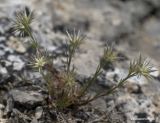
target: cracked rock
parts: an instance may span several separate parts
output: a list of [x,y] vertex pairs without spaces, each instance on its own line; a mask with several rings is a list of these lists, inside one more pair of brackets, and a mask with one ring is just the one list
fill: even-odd
[[25,106],[23,107],[29,108],[33,108],[39,105],[42,105],[43,101],[44,100],[42,95],[40,93],[32,91],[25,91],[14,89],[15,90],[11,90],[9,93],[13,98],[15,105],[15,106],[18,105]]

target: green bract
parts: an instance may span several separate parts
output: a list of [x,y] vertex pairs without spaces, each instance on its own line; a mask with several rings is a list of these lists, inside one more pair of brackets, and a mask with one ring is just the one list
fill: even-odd
[[24,11],[23,11],[16,13],[16,20],[15,20],[13,25],[14,31],[19,33],[20,36],[23,36],[31,31],[31,30],[30,26],[34,18],[34,16],[33,12],[28,12],[28,14],[26,10]]

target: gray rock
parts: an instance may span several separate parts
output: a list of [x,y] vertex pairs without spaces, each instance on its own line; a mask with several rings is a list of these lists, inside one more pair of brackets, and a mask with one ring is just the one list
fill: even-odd
[[24,68],[25,63],[21,60],[19,56],[11,55],[9,55],[8,58],[8,60],[12,62],[13,64],[13,68],[14,70],[18,70],[18,71],[22,70],[23,66]]
[[160,74],[160,72],[157,67],[154,67],[151,69],[155,71],[150,73],[153,77],[158,77]]
[[14,52],[11,48],[7,47],[2,44],[0,45],[0,49],[2,49],[4,53],[13,53]]
[[7,53],[13,53],[14,52],[11,48],[7,47],[4,47],[4,51]]
[[41,107],[37,107],[36,110],[35,115],[35,117],[38,121],[41,117],[43,112],[43,108]]
[[[144,96],[138,97],[139,98],[134,98],[130,95],[131,96],[127,95],[124,95],[126,96],[122,96],[118,98],[118,102],[119,100],[117,107],[121,113],[124,113],[127,119],[126,120],[127,123],[132,123],[133,120],[138,120],[136,121],[140,120],[140,118],[144,118],[143,121],[147,120],[151,122],[153,122],[155,118],[154,117],[154,113],[153,113],[154,111],[157,112],[155,109],[155,107],[152,103],[151,99]],[[143,117],[139,117],[140,115],[141,114],[147,114]]]
[[5,56],[6,52],[6,50],[4,44],[0,44],[0,55],[1,57]]
[[99,59],[102,54],[103,50],[103,47],[100,46],[103,45],[102,42],[98,42],[98,41],[91,39],[89,39],[87,40],[82,44],[80,48],[81,48],[81,52],[77,53],[73,60],[73,63],[76,68],[78,74],[79,74],[84,77],[88,77],[92,75],[96,70],[97,67],[99,63]]
[[152,19],[148,19],[144,24],[144,28],[147,33],[151,36],[156,37],[154,38],[159,39],[160,38],[159,34],[160,30],[159,26],[160,28],[160,22],[158,18],[150,18]]
[[101,99],[98,99],[92,102],[91,103],[94,108],[104,112],[107,111],[106,101],[105,100],[100,98]]
[[96,0],[82,0],[80,1],[76,0],[75,3],[75,5],[79,8],[84,8],[82,9],[86,8],[85,9],[87,8],[94,9],[92,8],[97,9],[102,9],[106,7],[108,3],[108,1],[106,0],[100,0],[102,1]]
[[[158,18],[152,17],[154,18],[151,18],[145,21],[144,25],[143,23],[143,27],[144,33],[143,31],[139,39],[135,39],[138,41],[136,43],[140,50],[146,54],[147,54],[152,58],[153,58],[158,61],[160,60],[160,58],[156,56],[159,56],[160,52],[160,42],[159,44],[160,40],[160,34],[159,36],[160,30],[160,21],[159,21],[160,19]],[[144,44],[145,42],[145,46]]]
[[6,37],[2,36],[0,36],[0,43],[5,41],[6,39]]
[[8,61],[9,60],[4,60],[3,63],[4,63],[6,68],[12,65],[12,62]]
[[0,104],[0,110],[4,110],[5,106],[2,104]]
[[3,123],[8,123],[8,120],[3,118],[1,119],[0,117],[0,122]]
[[7,105],[5,111],[6,115],[7,115],[12,112],[14,105],[13,99],[10,95],[8,99],[7,97]]
[[142,1],[147,2],[154,6],[155,8],[159,8],[160,4],[159,0],[144,0]]
[[36,118],[32,118],[34,119],[30,122],[33,123],[39,123],[37,119]]
[[20,39],[16,38],[11,36],[9,39],[9,41],[7,43],[8,47],[9,47],[18,52],[19,53],[25,53],[26,51],[26,49]]
[[[1,79],[0,80],[0,84],[5,84],[6,84],[11,76],[10,76],[8,71],[7,68],[8,67],[4,67],[0,65],[0,75]],[[1,86],[2,86],[3,85],[1,85]]]
[[101,37],[101,40],[106,41],[114,41],[120,37],[121,36],[125,34],[129,34],[134,31],[134,26],[132,22],[132,15],[127,11],[122,8],[118,8],[110,6],[106,7],[102,12],[95,12],[93,16],[93,22],[91,27],[91,32],[95,34],[96,36]]
[[1,104],[0,105],[0,121],[1,123],[4,119],[3,120],[4,110],[5,106]]
[[32,120],[32,119],[23,113],[16,109],[13,109],[11,116],[9,119],[9,123],[30,123],[28,122]]
[[141,94],[142,93],[141,86],[135,83],[131,83],[129,82],[125,84],[125,88],[127,88],[127,92],[137,94]]
[[131,15],[132,19],[132,22],[138,22],[142,20],[147,16],[149,15],[153,8],[151,7],[153,6],[149,6],[148,3],[142,0],[141,1],[139,0],[129,0],[123,4],[124,6],[123,5],[124,10],[128,11]]
[[66,33],[66,30],[72,30],[76,29],[81,31],[84,32],[89,31],[90,27],[90,23],[89,19],[85,16],[79,15],[81,16],[77,15],[72,17],[71,16],[70,20],[66,21],[68,22],[63,22],[63,20],[60,24],[60,21],[58,24],[54,24],[54,27],[53,28],[55,32],[59,32]]
[[35,107],[39,105],[43,105],[42,104],[44,100],[43,97],[40,93],[32,91],[25,91],[14,89],[15,90],[11,90],[9,93],[13,98],[15,105],[20,105],[30,109],[31,108]]
[[1,66],[0,64],[0,74],[4,75],[8,74],[8,72],[6,68]]
[[9,23],[10,23],[9,19],[5,18],[1,18],[0,21],[0,33],[2,34],[6,34],[4,33],[10,29]]
[[4,56],[5,54],[6,53],[2,50],[0,50],[0,56]]
[[[54,52],[56,57],[62,56],[62,61],[66,60],[63,56],[65,47],[64,38],[65,40],[64,34],[65,28],[74,28],[79,29],[86,33],[88,38],[86,44],[82,45],[82,52],[77,53],[73,62],[77,69],[77,73],[81,76],[79,80],[83,82],[82,78],[88,77],[93,74],[97,66],[102,53],[104,44],[98,40],[108,40],[111,42],[125,37],[127,42],[129,41],[128,35],[134,32],[140,36],[135,38],[133,34],[134,39],[127,50],[125,42],[122,43],[124,51],[131,57],[133,57],[134,51],[128,52],[132,47],[133,43],[138,51],[142,49],[147,55],[147,53],[159,60],[160,48],[160,43],[159,45],[160,38],[159,34],[160,30],[160,25],[159,18],[153,18],[159,11],[160,4],[159,0],[69,0],[61,2],[60,1],[56,2],[52,0],[38,1],[40,0],[19,0],[15,1],[7,0],[0,0],[0,31],[1,35],[5,35],[7,37],[0,37],[0,56],[8,57],[5,67],[0,67],[0,74],[2,74],[1,80],[4,80],[6,74],[10,73],[8,69],[12,64],[15,70],[21,71],[26,63],[18,56],[17,52],[24,53],[25,49],[22,45],[17,49],[14,41],[11,43],[6,43],[6,38],[10,37],[10,30],[8,17],[13,17],[16,10],[25,6],[29,6],[31,9],[36,10],[36,17],[38,21],[33,26],[34,32],[42,30],[37,36],[41,46],[47,48],[50,52]],[[143,78],[137,78],[135,77],[128,80],[130,83],[120,90],[118,97],[114,97],[118,104],[117,108],[127,120],[123,122],[131,122],[130,118],[136,118],[142,115],[146,115],[145,117],[152,119],[154,118],[154,113],[160,113],[159,96],[159,87],[160,89],[159,81],[149,81]],[[12,89],[9,93],[13,98],[15,109],[13,107],[11,102],[10,104],[10,99],[6,100],[7,104],[7,112],[13,112],[13,123],[21,122],[26,123],[30,121],[37,123],[39,119],[41,120],[43,110],[41,107],[37,107],[43,103],[43,96],[38,92],[18,90],[19,89]],[[101,78],[104,86],[111,86],[117,83],[112,83],[123,77],[125,77],[127,73],[126,66],[121,68],[116,68],[114,71],[110,71]],[[25,109],[34,108],[36,109],[35,114],[30,114],[35,116],[35,119],[31,118],[26,118],[23,113],[16,109],[25,107]],[[100,99],[94,102],[96,107],[102,111],[106,111],[106,102]],[[29,72],[29,76],[31,73],[31,78],[37,81],[38,75]],[[121,119],[115,115],[111,114],[110,118],[114,119],[116,118]],[[160,73],[153,73],[152,76],[157,77]],[[56,64],[63,64],[58,59]],[[141,34],[141,26],[143,28],[142,32],[147,34]],[[142,92],[138,94],[140,86]],[[0,115],[0,122],[3,122]],[[156,116],[157,122],[159,122],[158,118]],[[56,32],[58,29],[61,33]],[[93,88],[97,89],[97,85]],[[79,114],[83,116],[83,112]],[[142,39],[148,39],[146,40],[140,40]],[[151,19],[147,19],[151,17]]]

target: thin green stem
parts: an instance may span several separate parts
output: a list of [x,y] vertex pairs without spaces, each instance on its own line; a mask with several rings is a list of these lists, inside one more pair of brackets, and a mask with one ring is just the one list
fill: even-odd
[[80,97],[81,97],[85,94],[88,89],[95,81],[100,74],[101,72],[102,66],[100,65],[99,64],[96,70],[96,71],[91,79],[90,78],[86,85],[82,90],[82,91],[79,96]]
[[92,102],[92,101],[97,99],[98,98],[109,95],[115,93],[113,92],[117,90],[116,89],[122,86],[123,86],[127,79],[131,78],[131,77],[135,76],[134,72],[133,74],[129,74],[123,79],[121,79],[119,83],[108,90],[104,92],[101,92],[97,94],[92,98],[78,105],[80,105],[80,106],[90,103],[88,102]]
[[38,45],[36,40],[31,32],[30,28],[29,30],[28,28],[26,31],[31,39],[32,41],[32,46],[33,44],[34,48],[38,49],[36,48],[40,46]]
[[[69,73],[70,69],[72,58],[74,53],[74,49],[71,50],[69,47],[69,56],[67,61],[67,73]],[[69,46],[70,47],[70,46]]]

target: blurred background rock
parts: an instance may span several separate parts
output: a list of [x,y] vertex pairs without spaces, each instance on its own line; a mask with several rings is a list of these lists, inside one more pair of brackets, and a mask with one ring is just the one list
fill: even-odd
[[[114,44],[115,50],[117,50],[122,59],[114,65],[112,69],[104,71],[103,76],[102,75],[93,87],[93,91],[100,89],[106,89],[116,83],[116,79],[120,79],[121,76],[125,76],[127,72],[127,67],[130,59],[135,58],[140,53],[149,58],[157,71],[153,73],[153,80],[147,80],[143,78],[134,78],[130,79],[126,86],[119,89],[119,93],[115,94],[112,98],[108,97],[98,100],[93,105],[97,106],[98,102],[98,109],[101,109],[107,112],[109,107],[114,107],[116,111],[121,113],[121,118],[123,118],[124,122],[131,123],[160,123],[160,77],[159,73],[160,59],[160,0],[0,0],[0,56],[6,60],[4,66],[0,66],[0,75],[1,77],[0,84],[3,84],[14,73],[25,70],[25,61],[24,56],[26,55],[27,49],[21,41],[23,40],[27,40],[27,38],[18,38],[13,35],[11,31],[11,19],[15,18],[15,12],[24,8],[25,7],[31,10],[35,10],[36,15],[34,24],[32,26],[42,46],[46,48],[56,56],[55,64],[59,65],[63,62],[65,45],[65,30],[79,30],[86,35],[86,39],[84,43],[75,58],[74,63],[80,76],[81,81],[83,77],[87,77],[93,73],[96,68],[100,56],[106,44]],[[130,119],[132,118],[137,118],[137,121]],[[140,120],[140,118],[146,118],[146,120]]]

